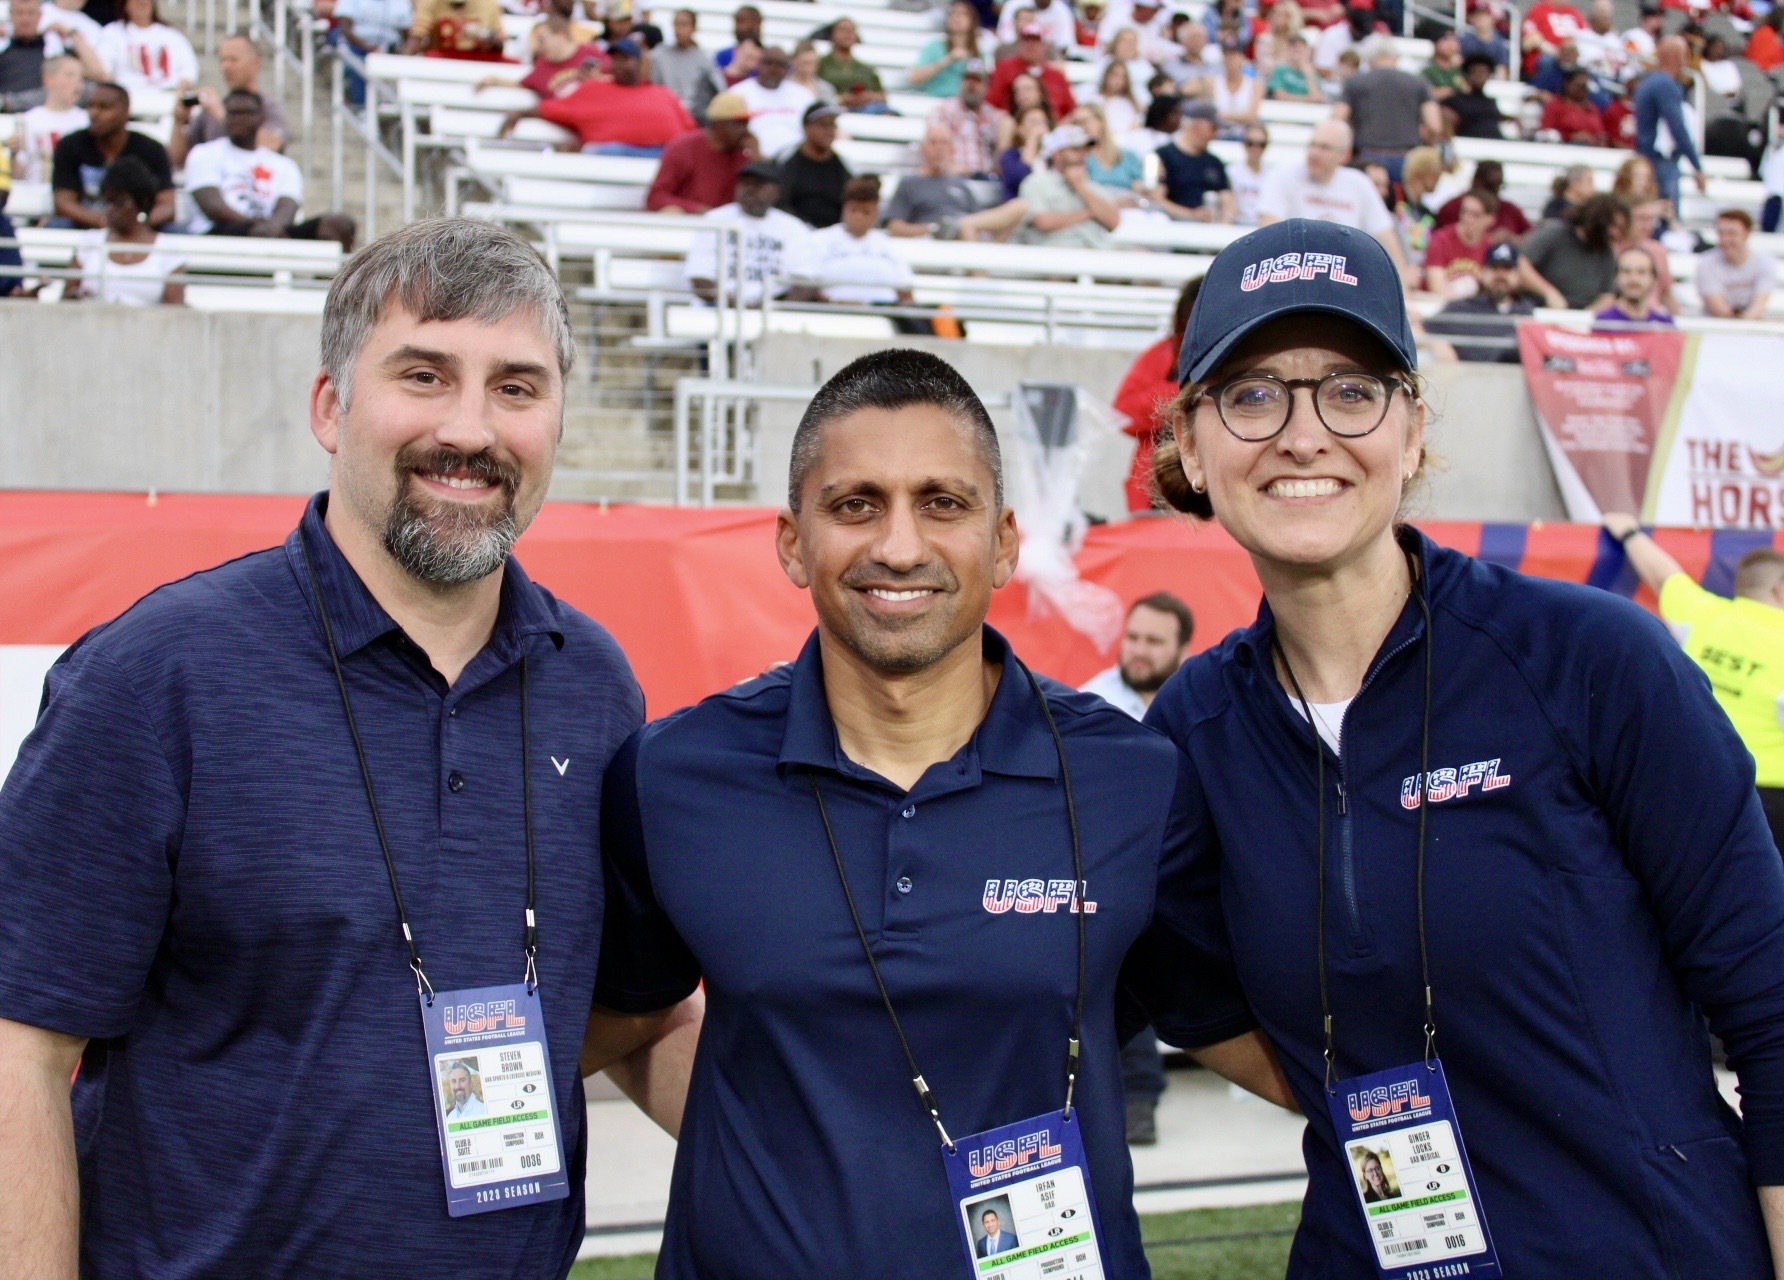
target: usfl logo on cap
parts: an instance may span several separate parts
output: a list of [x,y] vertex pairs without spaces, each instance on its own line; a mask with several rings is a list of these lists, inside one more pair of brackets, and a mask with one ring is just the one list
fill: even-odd
[[1346,272],[1347,256],[1313,252],[1305,253],[1291,252],[1279,256],[1264,258],[1245,267],[1239,287],[1246,292],[1252,292],[1268,284],[1282,284],[1299,281],[1310,281],[1322,274],[1327,274],[1333,283],[1357,287],[1359,280]]

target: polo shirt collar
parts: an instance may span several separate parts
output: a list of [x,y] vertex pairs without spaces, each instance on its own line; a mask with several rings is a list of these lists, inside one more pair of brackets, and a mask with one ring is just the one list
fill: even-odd
[[[981,627],[984,658],[1002,665],[1000,681],[982,723],[956,757],[964,766],[967,781],[975,786],[983,772],[1055,780],[1059,775],[1058,754],[1024,667],[1004,637],[990,626]],[[843,754],[825,694],[818,632],[814,630],[793,666],[779,765],[804,766],[857,776],[865,772]]]
[[[311,497],[298,528],[286,539],[285,549],[306,600],[313,603],[310,579],[299,540],[307,544],[310,560],[327,603],[328,617],[338,650],[344,659],[401,628],[375,599],[333,540],[324,522],[329,496],[326,490]],[[488,647],[504,657],[518,657],[533,637],[544,635],[559,649],[565,640],[546,592],[532,584],[517,560],[509,555],[504,568],[497,621]]]

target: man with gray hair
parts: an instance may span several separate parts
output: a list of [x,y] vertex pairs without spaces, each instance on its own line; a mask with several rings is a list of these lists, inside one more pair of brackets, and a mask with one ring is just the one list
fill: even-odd
[[[601,777],[609,758],[642,720],[642,695],[607,631],[527,579],[510,548],[539,511],[552,473],[574,344],[559,283],[535,251],[508,231],[466,219],[416,223],[364,249],[332,283],[309,416],[331,474],[285,543],[163,587],[73,645],[48,675],[42,712],[0,794],[0,865],[13,905],[0,929],[0,1155],[13,1181],[0,1213],[0,1277],[254,1276],[444,1275],[562,1280],[583,1238],[584,1072],[612,1066],[623,1088],[645,1090],[660,1063],[690,1052],[698,1006],[621,1016],[590,1008],[602,948]],[[449,1117],[440,1070],[476,1052],[485,1118]],[[648,988],[650,967],[610,953],[606,971]],[[674,1130],[680,1103],[657,1098],[651,1114]]]

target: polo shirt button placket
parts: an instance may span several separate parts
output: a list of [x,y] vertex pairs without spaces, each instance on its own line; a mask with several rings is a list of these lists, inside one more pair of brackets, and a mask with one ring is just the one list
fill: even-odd
[[447,776],[447,786],[450,791],[456,794],[462,791],[465,785],[465,779],[459,771],[454,770]]
[[907,895],[911,893],[913,888],[913,882],[909,876],[901,876],[896,882],[896,889],[900,895]]

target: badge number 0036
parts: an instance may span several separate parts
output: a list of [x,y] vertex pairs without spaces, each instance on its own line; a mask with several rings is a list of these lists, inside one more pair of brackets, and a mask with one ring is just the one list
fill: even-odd
[[569,1193],[561,1135],[554,1109],[548,1049],[538,991],[523,983],[438,993],[432,1003],[422,1000],[430,1073],[450,1215],[457,1217],[565,1198]]

